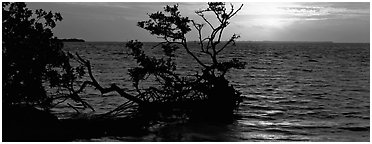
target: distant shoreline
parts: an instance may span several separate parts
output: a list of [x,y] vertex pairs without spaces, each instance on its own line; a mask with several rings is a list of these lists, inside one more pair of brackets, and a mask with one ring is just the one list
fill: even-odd
[[236,41],[237,43],[241,42],[248,43],[335,43],[332,41]]
[[[327,44],[348,43],[355,43],[364,44],[368,44],[371,42],[342,42],[324,41],[236,41],[236,43],[312,43]],[[86,41],[84,42],[91,43],[125,43],[128,41]],[[144,41],[141,43],[158,43],[160,42],[152,41]],[[188,41],[188,43],[198,43],[198,41]],[[63,41],[66,42],[75,42],[73,41]],[[224,42],[226,41],[221,41]]]
[[63,42],[85,42],[85,40],[81,39],[71,38],[73,39],[58,39],[61,40]]

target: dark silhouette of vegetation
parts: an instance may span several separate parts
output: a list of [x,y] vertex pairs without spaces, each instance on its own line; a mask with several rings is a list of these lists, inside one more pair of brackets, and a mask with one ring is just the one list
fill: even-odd
[[[132,55],[140,66],[129,70],[132,78],[134,85],[142,98],[149,102],[163,104],[167,109],[180,110],[186,110],[186,113],[190,112],[191,116],[199,115],[197,117],[203,116],[217,120],[223,119],[232,117],[233,111],[239,104],[241,100],[240,93],[231,86],[225,76],[226,72],[232,68],[240,69],[244,68],[245,63],[235,59],[224,61],[218,59],[218,55],[226,48],[234,43],[239,36],[235,34],[226,42],[221,41],[224,29],[229,25],[229,20],[242,8],[243,4],[236,10],[232,4],[229,12],[223,2],[210,2],[207,9],[196,11],[196,14],[202,18],[212,31],[210,35],[206,37],[202,37],[202,30],[205,24],[200,24],[186,17],[181,16],[177,5],[164,7],[164,13],[160,12],[149,14],[150,20],[138,22],[138,26],[149,31],[151,34],[156,35],[165,41],[154,47],[161,47],[164,53],[164,57],[162,58],[147,56],[142,49],[142,44],[137,41],[129,41],[126,46],[131,49]],[[196,73],[191,76],[183,76],[177,73],[177,65],[174,61],[175,53],[177,49],[182,49],[198,63],[201,67],[202,74]],[[210,62],[202,61],[196,53],[191,51],[185,35],[191,30],[191,25],[198,31],[199,43],[199,50],[206,56],[210,58]],[[140,89],[139,86],[141,82],[148,80],[155,80],[157,87],[151,87]],[[215,15],[219,23],[214,26],[205,16],[208,11]]]
[[[235,109],[239,106],[241,99],[240,92],[230,85],[225,75],[231,68],[240,69],[244,68],[245,63],[235,59],[225,61],[218,58],[221,52],[232,45],[239,36],[235,34],[226,41],[222,41],[222,35],[230,20],[241,9],[243,5],[236,9],[231,5],[230,11],[226,8],[224,3],[216,2],[208,3],[208,8],[195,12],[206,22],[201,24],[180,15],[177,5],[164,7],[164,12],[149,14],[149,20],[138,22],[138,26],[165,40],[153,47],[163,49],[163,56],[159,58],[145,54],[142,42],[130,40],[125,46],[130,50],[130,54],[139,65],[130,69],[129,74],[132,79],[135,92],[129,92],[115,84],[105,87],[100,84],[94,77],[90,62],[79,55],[63,51],[63,42],[57,38],[53,36],[52,30],[58,21],[62,21],[62,16],[58,13],[46,12],[40,9],[34,11],[27,8],[25,3],[15,3],[2,3],[3,21],[3,111],[3,138],[8,141],[62,140],[57,136],[68,134],[69,139],[79,134],[71,131],[86,133],[83,137],[89,136],[89,134],[98,135],[122,132],[116,128],[112,131],[102,127],[114,127],[110,123],[102,124],[111,120],[114,125],[118,124],[118,115],[136,120],[124,120],[129,123],[134,121],[138,124],[126,128],[139,128],[147,125],[150,121],[182,119],[196,119],[222,121],[231,120]],[[92,86],[102,93],[115,92],[129,100],[116,108],[104,114],[85,121],[66,121],[62,123],[47,111],[54,106],[70,99],[86,108],[94,109],[80,97],[87,86]],[[179,73],[175,59],[178,50],[184,50],[200,67],[199,72],[194,72],[190,75],[183,75]],[[185,35],[193,28],[197,29],[199,40],[198,48],[203,55],[198,55],[189,46]],[[203,14],[210,13],[215,15],[218,21],[218,25],[213,25]],[[202,37],[202,30],[206,25],[213,31],[206,37]],[[23,129],[22,135],[30,135],[24,139],[16,134]],[[77,107],[68,103],[69,106],[78,112],[81,107]],[[46,90],[55,90],[53,94],[48,95]],[[92,128],[90,124],[95,125],[100,123],[99,128]],[[72,66],[71,61],[77,62],[79,66]],[[147,81],[152,82],[150,86],[143,84]],[[50,131],[60,131],[51,135]],[[35,135],[43,132],[46,135]],[[43,139],[44,136],[50,137],[50,139]],[[84,129],[77,130],[76,126]],[[201,59],[206,57],[210,60]]]
[[[60,125],[58,119],[47,111],[56,104],[56,100],[61,100],[71,99],[88,107],[90,106],[77,95],[73,88],[73,82],[84,74],[83,67],[72,67],[70,64],[70,59],[67,53],[62,50],[64,44],[53,35],[52,30],[56,25],[57,22],[62,20],[62,16],[58,13],[47,12],[41,9],[35,10],[31,10],[27,8],[25,3],[17,2],[14,3],[2,2],[2,18],[3,22],[2,31],[2,38],[3,74],[2,87],[3,91],[2,95],[3,115],[3,140],[8,141],[40,141],[45,140],[58,139]],[[57,89],[60,91],[52,95],[48,95],[46,89]],[[52,133],[48,132],[56,131]]]
[[[20,105],[30,105],[47,109],[53,106],[52,102],[57,99],[65,99],[70,98],[78,102],[84,103],[74,91],[72,83],[78,78],[84,74],[83,67],[77,67],[75,68],[70,65],[70,59],[67,53],[62,51],[63,43],[53,36],[52,29],[56,26],[56,22],[61,21],[63,17],[58,13],[46,12],[40,9],[33,11],[27,8],[25,3],[2,3],[3,21],[3,41],[2,45],[3,65],[3,106]],[[47,96],[45,87],[53,88],[57,87],[68,91],[58,96]]]
[[[241,99],[240,92],[230,85],[228,80],[225,78],[225,74],[232,68],[240,69],[244,68],[245,63],[241,62],[237,59],[233,59],[226,61],[221,60],[217,57],[223,50],[230,46],[235,44],[235,40],[240,37],[235,34],[227,41],[222,41],[222,33],[229,24],[229,20],[244,6],[242,5],[236,10],[232,4],[231,9],[227,10],[224,3],[208,3],[208,8],[196,12],[207,24],[212,31],[210,35],[206,37],[202,37],[202,30],[206,24],[200,24],[186,17],[181,16],[177,5],[164,7],[164,13],[160,12],[149,14],[150,20],[138,22],[138,26],[147,30],[165,41],[154,46],[153,48],[162,48],[164,57],[158,58],[146,55],[143,49],[143,44],[138,41],[129,41],[125,46],[130,49],[130,54],[137,62],[139,66],[128,70],[137,93],[133,95],[125,92],[125,90],[114,84],[107,88],[102,87],[96,80],[93,75],[91,69],[90,62],[82,58],[77,54],[78,61],[87,67],[91,81],[85,81],[80,88],[84,89],[87,85],[91,85],[98,89],[103,94],[108,92],[115,91],[130,101],[110,112],[106,115],[113,115],[125,113],[130,109],[137,116],[143,116],[150,119],[176,117],[184,119],[184,116],[192,119],[197,118],[219,120],[229,120],[232,118],[234,109],[238,106]],[[179,49],[183,49],[190,56],[201,66],[201,73],[197,72],[192,75],[182,75],[177,72],[177,65],[174,59],[176,56],[175,52]],[[192,26],[198,31],[199,41],[199,49],[202,53],[204,57],[209,57],[210,61],[202,61],[201,58],[191,51],[185,35],[190,32]],[[208,12],[213,13],[218,20],[219,25],[214,25],[203,15]],[[147,86],[142,83],[148,81],[155,84]]]
[[[62,20],[60,13],[48,13],[42,10],[35,10],[36,17],[31,10],[27,9],[25,3],[2,3],[3,19],[3,52],[3,104],[16,104],[20,103],[39,104],[47,100],[47,98],[42,82],[53,67],[61,67],[66,59],[61,51],[62,45],[59,41],[51,36],[53,36],[51,29],[55,27],[55,22]],[[53,54],[53,57],[48,57],[49,54]],[[41,23],[40,21],[45,21],[45,23]]]

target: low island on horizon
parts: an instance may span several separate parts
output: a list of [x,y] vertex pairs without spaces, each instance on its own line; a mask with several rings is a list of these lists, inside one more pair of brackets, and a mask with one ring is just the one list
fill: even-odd
[[63,42],[85,42],[85,40],[76,38],[70,38],[68,39],[58,39],[61,40]]

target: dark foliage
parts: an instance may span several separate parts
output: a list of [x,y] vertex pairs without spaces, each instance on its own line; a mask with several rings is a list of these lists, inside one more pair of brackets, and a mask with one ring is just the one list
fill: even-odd
[[[208,3],[209,8],[195,12],[210,26],[212,31],[209,36],[202,38],[202,29],[205,24],[199,24],[188,18],[181,16],[177,5],[164,7],[164,12],[149,14],[150,20],[139,22],[138,26],[147,30],[152,34],[156,35],[165,41],[153,47],[162,49],[164,53],[163,57],[159,58],[146,55],[141,42],[135,41],[130,41],[125,46],[131,50],[130,54],[137,62],[139,66],[128,70],[137,93],[133,95],[128,93],[123,89],[114,84],[109,87],[102,87],[92,74],[90,62],[84,59],[77,54],[64,53],[61,49],[63,45],[53,34],[51,30],[62,18],[59,13],[46,12],[42,10],[30,11],[24,3],[3,3],[3,51],[4,69],[3,78],[4,94],[3,101],[6,105],[27,104],[50,107],[52,102],[58,99],[63,99],[56,104],[71,99],[89,108],[94,109],[79,96],[89,84],[104,94],[113,91],[130,100],[107,114],[113,116],[124,113],[154,118],[160,113],[161,117],[178,116],[196,117],[205,116],[211,118],[218,116],[231,119],[234,110],[239,104],[241,99],[240,92],[230,85],[224,75],[232,68],[243,69],[245,64],[237,59],[225,60],[217,59],[220,52],[232,45],[239,36],[234,34],[228,41],[221,41],[223,31],[228,25],[230,19],[240,10],[242,6],[235,10],[231,4],[231,11],[226,10],[224,3]],[[191,75],[182,75],[177,72],[177,65],[174,60],[178,49],[182,49],[200,65],[202,73],[195,73]],[[199,48],[203,55],[199,56],[191,51],[185,36],[190,31],[192,26],[199,32]],[[203,16],[207,11],[215,14],[219,22],[215,27]],[[46,83],[50,88],[57,87],[64,92],[59,92],[54,96],[47,96],[45,91]],[[74,60],[82,65],[73,68],[70,64],[70,60]],[[201,61],[202,56],[210,58],[211,63]],[[82,76],[87,73],[89,80],[81,81]],[[144,85],[144,81],[151,81],[154,85]],[[78,108],[69,105],[78,112]]]
[[[235,59],[220,62],[217,55],[224,49],[233,43],[240,36],[234,35],[226,42],[221,42],[222,31],[228,24],[228,20],[238,12],[241,7],[237,10],[232,9],[227,13],[224,3],[209,3],[209,9],[195,12],[200,16],[212,27],[212,34],[205,38],[201,38],[201,30],[205,24],[198,24],[186,17],[181,16],[178,10],[178,5],[165,7],[164,12],[159,12],[149,15],[150,20],[141,22],[137,24],[165,41],[158,44],[154,48],[160,47],[164,53],[163,57],[159,58],[146,55],[143,49],[143,43],[136,41],[130,41],[125,46],[131,50],[130,54],[137,62],[139,66],[128,70],[137,94],[127,93],[125,89],[113,84],[109,87],[102,87],[93,75],[90,62],[84,59],[78,54],[65,53],[62,49],[63,45],[62,41],[53,36],[52,30],[62,18],[59,13],[46,12],[42,9],[33,11],[27,8],[25,3],[15,3],[2,3],[3,21],[3,99],[4,121],[2,125],[6,125],[4,134],[6,141],[43,141],[68,140],[75,137],[87,137],[121,133],[123,129],[128,128],[137,129],[137,133],[141,133],[143,127],[159,119],[164,120],[196,118],[219,120],[231,119],[234,110],[239,104],[241,98],[239,94],[224,76],[232,68],[241,69],[246,64]],[[61,122],[55,116],[35,108],[43,108],[47,110],[52,107],[69,99],[79,103],[86,108],[94,109],[79,96],[89,84],[94,87],[103,94],[114,91],[129,100],[110,112],[87,120],[76,120]],[[176,53],[177,49],[183,49],[200,65],[202,73],[196,73],[192,75],[182,75],[177,72]],[[194,52],[190,51],[185,35],[191,31],[193,25],[199,33],[199,46],[203,54],[211,59],[212,63],[204,63]],[[218,27],[214,27],[204,18],[203,13],[211,11],[215,13],[220,23]],[[132,118],[124,120],[131,123],[135,121],[137,125],[128,124],[125,128],[115,126],[123,121],[119,119],[104,119],[108,116],[121,116]],[[56,94],[48,95],[46,90],[57,88]],[[71,59],[81,65],[73,67],[70,63]],[[152,81],[153,85],[144,85],[143,81]],[[80,107],[69,105],[78,112]],[[101,124],[96,128],[92,129],[91,125]],[[22,129],[26,129],[23,134],[18,132]],[[102,124],[110,121],[114,123],[108,124]],[[84,129],[80,132],[76,127]],[[66,137],[58,137],[63,134]],[[88,73],[88,77],[83,77]],[[58,133],[53,132],[58,129]]]
[[[2,45],[3,67],[3,105],[7,106],[24,104],[41,107],[48,109],[54,100],[63,98],[64,99],[71,98],[78,102],[85,103],[75,94],[73,87],[73,82],[79,77],[84,74],[83,66],[73,68],[69,62],[70,58],[66,53],[62,51],[63,43],[53,36],[52,30],[56,25],[57,22],[62,20],[62,16],[58,13],[47,12],[41,9],[35,10],[31,10],[27,8],[25,3],[6,3],[2,3],[3,33]],[[57,96],[51,96],[46,94],[46,87],[57,87],[67,89],[67,93],[61,94]]]
[[[62,20],[61,14],[57,13],[47,12],[41,9],[35,10],[31,10],[27,8],[25,3],[16,2],[12,3],[2,2],[3,35],[2,39],[3,73],[3,91],[2,95],[3,113],[3,141],[62,141],[67,140],[66,132],[58,118],[47,111],[55,105],[56,100],[63,99],[61,100],[71,99],[88,107],[90,106],[81,99],[74,88],[74,84],[76,80],[85,74],[84,66],[72,67],[70,63],[72,55],[64,52],[62,42],[53,36],[52,30],[56,25],[57,22]],[[53,94],[48,94],[46,90],[55,88],[61,91]]]
[[[241,93],[234,88],[224,76],[232,68],[239,69],[243,69],[245,64],[237,59],[225,60],[218,59],[218,55],[226,48],[231,46],[239,36],[235,34],[227,41],[221,41],[223,31],[228,25],[230,19],[241,9],[242,4],[236,11],[231,4],[231,10],[227,11],[224,3],[208,3],[209,7],[207,9],[195,12],[212,28],[212,32],[207,38],[202,38],[202,29],[205,24],[199,24],[188,18],[181,16],[177,5],[164,7],[164,12],[160,12],[149,14],[149,20],[138,22],[138,26],[147,30],[165,41],[153,46],[153,48],[160,48],[163,52],[163,57],[158,57],[150,56],[145,53],[141,42],[132,40],[125,45],[130,50],[130,54],[139,65],[128,70],[132,79],[135,92],[127,93],[125,88],[121,88],[114,83],[109,87],[103,87],[95,78],[92,72],[90,61],[83,59],[80,55],[70,56],[86,67],[90,80],[83,81],[79,90],[70,90],[77,94],[81,92],[89,85],[94,87],[103,94],[110,92],[116,92],[122,96],[129,100],[103,116],[134,116],[145,121],[148,120],[152,121],[158,119],[166,120],[170,118],[197,118],[219,120],[231,119],[235,110],[241,101]],[[181,48],[198,63],[201,67],[198,72],[190,75],[183,75],[177,72],[176,53],[175,52]],[[190,31],[192,26],[198,31],[199,41],[199,49],[203,54],[199,56],[191,51],[185,36]],[[219,25],[213,26],[203,15],[207,12],[213,12],[219,21]],[[201,61],[201,57],[206,57],[210,59],[210,63]]]
[[47,12],[40,10],[33,11],[26,8],[26,3],[2,3],[3,21],[3,47],[2,51],[3,57],[3,103],[7,104],[22,103],[40,103],[46,100],[47,98],[42,82],[48,74],[51,75],[56,75],[50,71],[54,67],[62,66],[66,58],[61,50],[62,44],[55,38],[53,36],[51,29],[55,27],[55,22],[62,20],[61,14],[57,13]]
[[[237,59],[233,59],[228,61],[222,61],[218,59],[218,54],[227,47],[233,44],[239,36],[235,34],[226,42],[221,41],[223,31],[228,25],[231,18],[241,9],[242,5],[236,11],[231,4],[231,11],[227,11],[224,3],[208,3],[209,7],[205,10],[201,10],[196,12],[212,29],[212,33],[206,38],[202,38],[202,29],[205,24],[199,24],[188,18],[181,16],[177,5],[164,7],[164,13],[160,12],[149,14],[150,20],[138,22],[138,26],[149,31],[151,34],[156,35],[165,41],[155,46],[163,48],[164,57],[158,58],[149,56],[144,53],[142,42],[132,41],[128,42],[126,46],[131,50],[131,54],[140,66],[130,69],[129,73],[138,92],[141,99],[145,101],[158,104],[157,107],[166,107],[167,110],[184,111],[192,116],[199,115],[206,115],[211,118],[215,116],[231,118],[234,109],[238,106],[241,99],[240,93],[232,87],[224,76],[232,68],[243,69],[245,64]],[[202,67],[201,74],[197,73],[191,76],[184,76],[177,73],[177,66],[173,58],[177,49],[183,49]],[[191,51],[185,35],[191,30],[190,25],[193,25],[199,33],[199,50],[206,56],[210,57],[211,64],[201,61],[201,58]],[[214,27],[203,15],[207,12],[214,12],[220,24]],[[153,86],[140,86],[143,81],[152,81],[158,83]]]

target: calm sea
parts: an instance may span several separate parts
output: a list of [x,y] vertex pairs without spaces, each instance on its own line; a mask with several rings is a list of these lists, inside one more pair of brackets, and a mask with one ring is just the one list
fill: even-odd
[[[341,142],[350,141],[370,141],[370,85],[369,81],[370,75],[370,53],[369,44],[323,43],[237,43],[236,47],[232,47],[226,50],[220,58],[237,58],[248,63],[244,70],[232,70],[227,76],[233,85],[243,93],[244,99],[237,113],[239,117],[233,124],[198,123],[176,124],[167,124],[153,127],[152,133],[139,137],[104,137],[87,141],[337,141]],[[94,73],[102,85],[108,86],[112,83],[131,89],[131,84],[127,69],[137,65],[132,58],[125,53],[129,52],[125,47],[125,43],[103,42],[87,42],[85,43],[65,43],[65,50],[76,52],[92,62]],[[115,93],[106,94],[102,96],[99,92],[89,88],[84,96],[87,101],[96,108],[98,114],[111,110],[126,100]],[[180,50],[176,59],[181,73],[185,74],[190,70],[194,70],[197,64]],[[60,105],[53,111],[63,117],[72,115],[73,111],[64,105]],[[147,53],[159,57],[162,52],[149,48],[155,43],[145,43]],[[190,47],[195,47],[197,43],[190,43]]]

